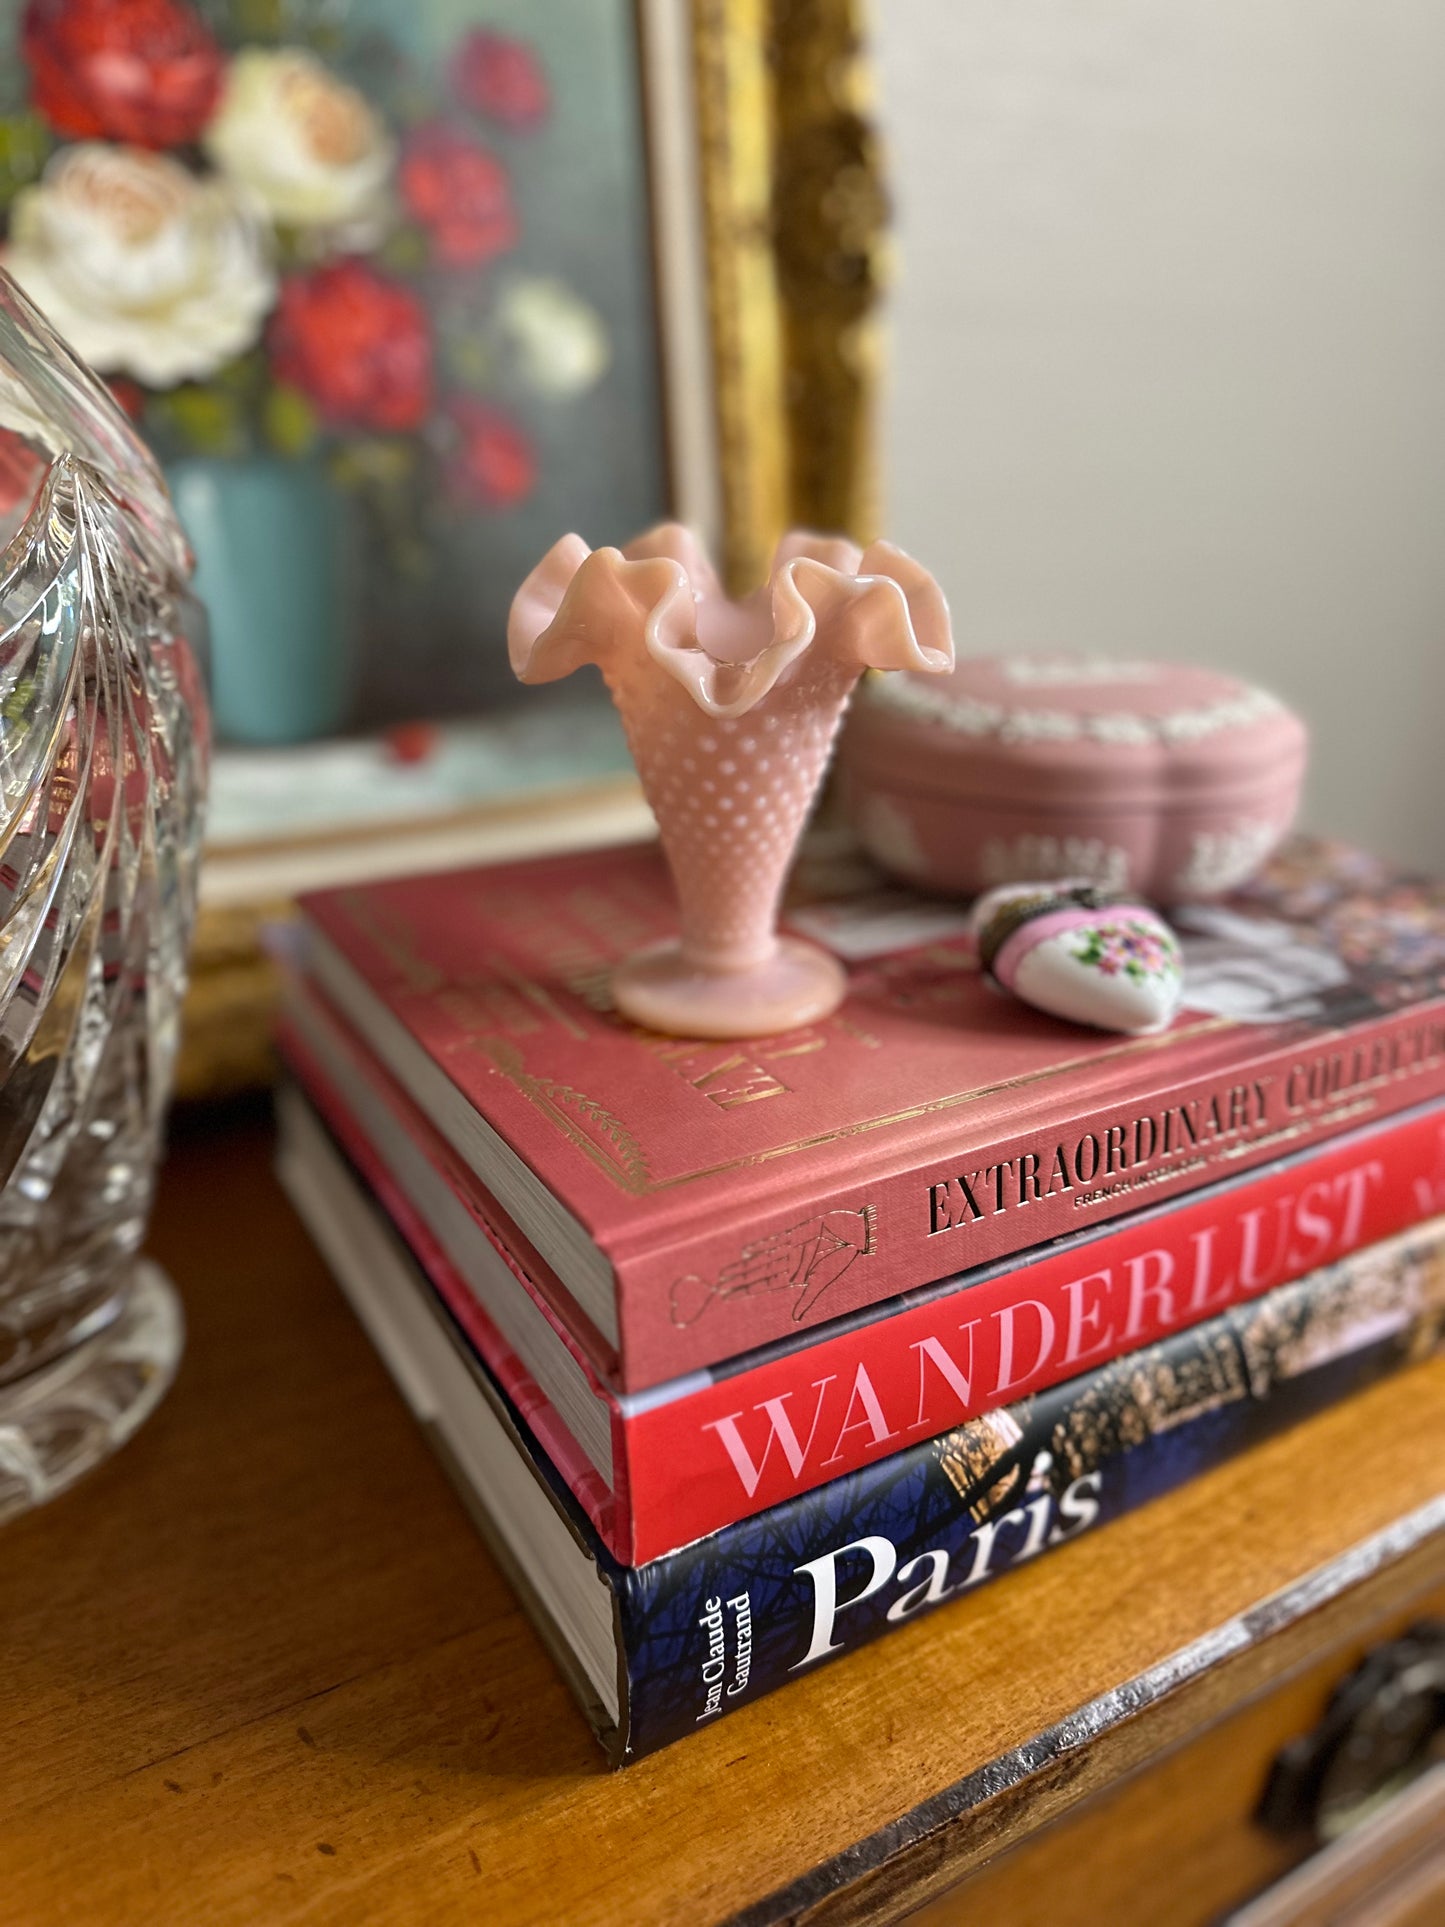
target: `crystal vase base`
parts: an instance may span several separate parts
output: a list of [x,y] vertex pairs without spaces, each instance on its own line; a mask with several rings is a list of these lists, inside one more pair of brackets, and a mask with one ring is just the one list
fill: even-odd
[[0,1522],[49,1501],[119,1449],[152,1413],[174,1378],[184,1345],[184,1323],[180,1303],[164,1273],[151,1261],[136,1261],[121,1311],[102,1331],[39,1371],[0,1389]]
[[611,980],[614,999],[622,1014],[645,1028],[677,1036],[713,1039],[749,1038],[782,1032],[814,1023],[835,1010],[846,992],[846,973],[833,957],[803,940],[780,938],[771,957],[754,968],[734,971],[708,971],[689,961],[676,940],[641,951],[615,968]]

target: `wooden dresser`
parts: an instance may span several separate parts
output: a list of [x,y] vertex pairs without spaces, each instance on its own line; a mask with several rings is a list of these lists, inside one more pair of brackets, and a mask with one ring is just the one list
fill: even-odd
[[[70,1496],[5,1530],[0,1571],[5,1746],[0,1751],[5,1927],[511,1923],[917,1922],[1005,1927],[1185,1927],[1218,1919],[1301,1861],[1309,1836],[1268,1830],[1254,1818],[1273,1757],[1319,1722],[1335,1686],[1367,1654],[1445,1604],[1445,1359],[1429,1364],[617,1776],[606,1773],[585,1724],[270,1176],[270,1127],[257,1111],[180,1116],[152,1243],[185,1297],[192,1335],[179,1382],[159,1413],[124,1453]],[[1329,1920],[1381,1927],[1445,1918],[1444,1803],[1424,1780],[1370,1827],[1259,1902],[1248,1927]]]

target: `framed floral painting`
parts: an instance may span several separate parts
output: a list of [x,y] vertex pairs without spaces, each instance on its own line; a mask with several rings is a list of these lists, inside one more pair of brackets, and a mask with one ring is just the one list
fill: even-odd
[[7,48],[0,112],[4,263],[81,354],[107,379],[161,457],[195,548],[213,626],[215,711],[221,741],[279,744],[484,710],[510,694],[501,635],[511,587],[561,529],[576,526],[596,542],[617,540],[673,508],[642,39],[647,23],[627,0],[3,0]]
[[[844,522],[859,450],[872,211],[865,129],[854,111],[855,1],[685,0],[0,0],[0,260],[100,374],[158,453],[197,557],[197,584],[209,612],[216,754],[197,977],[215,1020],[191,1028],[254,1060],[263,970],[254,945],[257,919],[310,884],[647,830],[611,705],[563,689],[518,693],[506,664],[505,615],[514,586],[561,531],[612,543],[669,514],[698,526],[735,584],[756,580],[787,521]],[[232,1082],[226,1065],[189,1081]]]

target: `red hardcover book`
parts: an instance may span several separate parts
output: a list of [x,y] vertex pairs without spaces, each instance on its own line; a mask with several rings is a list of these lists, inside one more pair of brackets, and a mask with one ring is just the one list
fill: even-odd
[[641,1564],[878,1459],[1190,1326],[1445,1210],[1445,1107],[1435,1102],[1105,1225],[1080,1230],[1020,1260],[1002,1260],[713,1369],[628,1396],[604,1384],[554,1308],[554,1286],[517,1263],[471,1173],[344,1026],[304,992],[292,990],[281,1042],[289,1062],[332,1134],[389,1214],[460,1327],[529,1421],[616,1559]]
[[994,993],[978,973],[966,938],[946,935],[853,962],[850,996],[835,1016],[811,1029],[740,1045],[690,1042],[643,1033],[618,1020],[605,993],[610,964],[673,926],[667,874],[655,850],[630,848],[321,893],[303,900],[299,959],[524,1236],[617,1361],[618,1384],[634,1391],[1199,1185],[1439,1094],[1445,1087],[1445,891],[1394,876],[1354,853],[1310,844],[1287,855],[1257,887],[1223,905],[1182,915],[1191,1005],[1166,1035],[1125,1039],[1074,1029]]

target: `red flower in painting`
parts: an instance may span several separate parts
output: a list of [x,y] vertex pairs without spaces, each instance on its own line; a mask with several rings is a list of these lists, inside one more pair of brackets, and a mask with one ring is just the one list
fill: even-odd
[[11,517],[14,511],[22,507],[28,509],[36,494],[46,469],[46,463],[24,437],[12,430],[0,426],[0,516]]
[[453,67],[453,83],[457,99],[468,108],[518,133],[532,130],[546,118],[550,107],[550,93],[545,72],[533,48],[525,42],[482,29],[470,33],[458,48]]
[[105,383],[118,405],[132,421],[139,421],[145,409],[145,392],[139,384],[126,376],[109,376]]
[[346,258],[309,273],[286,278],[267,333],[275,378],[300,390],[331,423],[404,433],[418,428],[430,409],[432,389],[432,346],[425,309],[410,289],[382,277],[360,260]]
[[104,138],[152,148],[166,148],[194,141],[210,117],[220,91],[223,55],[196,11],[181,0],[29,0],[22,20],[21,51],[31,73],[34,106],[59,134],[76,138]]
[[496,156],[469,135],[439,123],[418,128],[407,143],[399,173],[400,190],[408,210],[427,230],[439,260],[452,267],[473,267],[516,245],[518,226],[508,173]]
[[391,760],[399,765],[418,765],[428,761],[441,745],[442,733],[439,725],[433,722],[418,720],[391,725],[385,732],[385,746]]
[[451,402],[449,410],[458,440],[447,472],[454,495],[496,510],[516,506],[533,492],[539,469],[531,441],[512,419],[490,405],[470,397],[460,397]]

